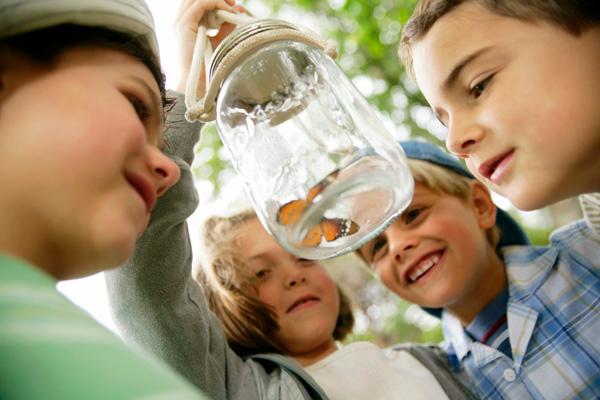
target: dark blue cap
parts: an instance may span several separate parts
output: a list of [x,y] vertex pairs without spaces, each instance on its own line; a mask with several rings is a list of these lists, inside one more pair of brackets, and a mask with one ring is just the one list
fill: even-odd
[[[439,147],[430,143],[412,140],[399,142],[405,153],[407,158],[420,160],[429,162],[448,169],[461,175],[472,179],[476,179],[458,160]],[[506,212],[498,207],[496,223],[500,231],[500,238],[497,246],[498,248],[511,245],[527,245],[530,243],[525,233],[518,223]],[[429,313],[437,317],[441,317],[441,309],[435,309],[422,307]]]

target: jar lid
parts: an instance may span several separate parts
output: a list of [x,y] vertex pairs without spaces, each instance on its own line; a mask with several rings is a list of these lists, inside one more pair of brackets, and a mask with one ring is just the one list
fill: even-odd
[[216,49],[211,61],[209,71],[209,83],[202,106],[201,112],[197,119],[207,122],[215,119],[215,104],[222,83],[233,69],[254,52],[269,43],[282,40],[291,40],[306,43],[324,51],[334,59],[337,55],[336,44],[332,41],[323,41],[314,33],[306,29],[302,29],[290,23],[281,20],[267,19],[265,20],[258,20],[238,27],[228,36],[221,43]]

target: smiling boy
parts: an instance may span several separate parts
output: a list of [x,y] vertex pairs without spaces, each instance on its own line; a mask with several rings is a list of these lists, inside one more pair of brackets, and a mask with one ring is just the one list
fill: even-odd
[[[577,1],[467,1],[427,0],[419,3],[404,30],[400,48],[401,57],[438,118],[448,129],[447,146],[450,151],[464,158],[471,172],[494,191],[508,198],[517,207],[524,210],[536,209],[572,196],[600,191],[600,114],[597,110],[600,102],[600,9],[595,2]],[[586,196],[583,203],[597,232],[600,224],[600,197]]]
[[547,247],[529,247],[521,230],[509,216],[494,205],[486,188],[464,169],[459,162],[433,145],[422,142],[402,142],[415,183],[415,193],[411,203],[398,219],[376,238],[362,248],[359,253],[388,288],[404,299],[429,309],[443,309],[442,320],[446,348],[452,363],[469,375],[480,398],[535,399],[596,398],[600,395],[600,342],[595,335],[600,323],[597,308],[600,302],[600,240],[583,221],[579,221],[554,233]]

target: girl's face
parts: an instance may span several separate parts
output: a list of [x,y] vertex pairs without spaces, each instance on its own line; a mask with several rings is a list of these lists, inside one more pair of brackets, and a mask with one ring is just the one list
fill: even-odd
[[0,243],[2,250],[23,258],[41,267],[59,279],[88,275],[124,262],[131,253],[136,240],[145,228],[157,198],[179,179],[179,168],[158,148],[162,143],[163,116],[158,86],[149,70],[137,59],[113,50],[84,47],[66,50],[51,68],[43,68],[14,53],[4,54],[0,61],[0,157],[3,161],[0,183],[3,193],[0,203],[3,210],[11,210],[1,216]]
[[272,308],[280,328],[275,334],[275,341],[301,363],[305,365],[315,361],[335,350],[333,335],[340,308],[340,301],[337,287],[322,265],[314,261],[299,259],[286,251],[269,235],[257,219],[253,218],[241,225],[238,246],[240,253],[248,260],[250,272],[255,280],[256,297],[263,303]]

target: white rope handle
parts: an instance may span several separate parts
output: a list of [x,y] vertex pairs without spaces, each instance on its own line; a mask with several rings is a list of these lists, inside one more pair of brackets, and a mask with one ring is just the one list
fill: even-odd
[[223,23],[227,22],[236,25],[242,25],[254,21],[255,18],[245,14],[236,14],[221,10],[214,10],[206,13],[202,20],[198,29],[190,70],[185,89],[186,119],[191,122],[197,121],[204,112],[204,99],[198,100],[197,96],[200,79],[200,75],[202,71],[202,63],[204,63],[205,69],[204,80],[205,86],[205,90],[208,90],[209,82],[208,72],[212,55],[212,48],[208,36],[208,29],[219,29]]

